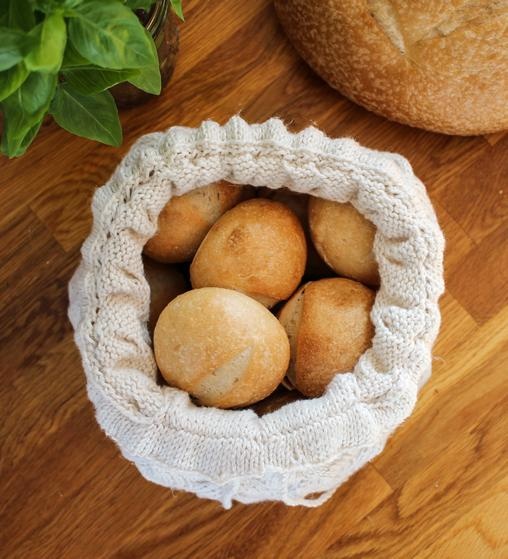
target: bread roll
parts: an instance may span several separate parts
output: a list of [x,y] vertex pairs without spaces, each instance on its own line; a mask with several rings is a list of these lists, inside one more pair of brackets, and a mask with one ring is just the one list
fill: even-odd
[[504,0],[451,1],[447,0],[331,0],[324,2],[316,0],[275,0],[276,11],[290,40],[308,64],[332,86],[349,98],[369,109],[396,121],[439,132],[464,135],[490,133],[508,128],[508,52],[506,34],[508,23],[508,3]]
[[242,203],[226,213],[215,223],[200,246],[191,265],[190,272],[192,285],[196,288],[211,286],[228,288],[243,292],[270,308],[278,301],[288,298],[298,286],[304,272],[306,259],[306,244],[304,232],[296,216],[285,205],[265,199],[257,198]]
[[304,231],[307,243],[307,260],[304,274],[305,278],[314,279],[335,275],[332,269],[323,260],[316,250],[312,242],[308,222],[308,211],[309,195],[293,192],[287,188],[280,188],[275,190],[267,188],[261,188],[260,196],[282,203],[292,210],[298,218]]
[[373,246],[376,228],[373,224],[364,217],[350,204],[343,204],[312,197],[309,202],[309,222],[312,239],[317,250],[326,262],[337,274],[355,279],[363,283],[374,286],[379,284],[378,266],[373,254]]
[[313,397],[322,395],[335,374],[352,371],[361,354],[370,346],[374,331],[370,318],[370,312],[375,296],[371,290],[359,283],[345,278],[331,278],[308,283],[301,287],[280,311],[279,318],[289,337],[291,349],[291,359],[287,377],[292,385],[305,395]]
[[236,291],[218,288],[205,288],[189,291],[173,300],[160,315],[154,334],[154,348],[157,364],[163,376],[170,385],[187,391],[205,405],[223,408],[240,407],[259,401],[274,391],[284,377],[289,361],[289,342],[283,327],[271,313],[256,301]]
[[178,263],[191,261],[200,244],[212,225],[222,214],[242,200],[248,197],[252,192],[251,187],[241,187],[221,181],[199,189],[194,190],[184,195],[172,198],[163,209],[158,220],[158,232],[145,244],[144,253],[157,261],[169,263]]
[[187,282],[179,268],[173,265],[164,264],[156,262],[148,258],[144,258],[144,268],[145,276],[150,288],[150,297],[149,330],[152,332],[160,314],[170,301],[190,288]]

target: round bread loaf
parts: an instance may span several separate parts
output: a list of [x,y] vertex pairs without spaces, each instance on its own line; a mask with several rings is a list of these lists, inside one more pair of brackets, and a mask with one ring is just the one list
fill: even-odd
[[307,253],[305,235],[298,219],[291,210],[282,204],[267,199],[257,198],[243,202],[227,212],[214,224],[200,246],[190,267],[191,282],[194,288],[213,286],[228,288],[243,292],[268,307],[289,297],[297,287],[304,273]]
[[144,258],[144,270],[145,276],[150,288],[150,293],[149,330],[152,332],[160,314],[167,305],[172,300],[177,296],[189,289],[187,282],[179,268],[173,265],[163,264],[152,260],[148,258]]
[[349,277],[370,285],[379,285],[378,267],[373,252],[373,246],[376,228],[373,224],[362,215],[350,204],[343,204],[314,197],[310,197],[309,206],[309,224],[314,246],[325,261],[337,274]]
[[392,120],[443,133],[465,135],[490,133],[508,128],[508,47],[506,31],[508,24],[508,3],[504,0],[477,0],[473,2],[441,0],[331,0],[324,2],[316,0],[275,0],[276,10],[288,37],[308,64],[333,87],[357,103]]
[[269,311],[256,301],[236,291],[218,288],[204,288],[186,292],[175,299],[164,309],[156,325],[154,336],[154,351],[158,366],[165,380],[171,385],[187,391],[205,405],[222,408],[241,407],[261,400],[274,391],[284,377],[289,361],[289,342],[283,327]]
[[190,261],[210,228],[222,214],[249,196],[252,191],[250,187],[237,186],[224,181],[220,181],[207,186],[173,198],[168,202],[159,215],[157,233],[145,244],[144,253],[157,261],[169,263],[178,263]]
[[370,311],[375,298],[374,292],[356,281],[343,278],[330,278],[308,283],[301,287],[285,305],[279,313],[279,319],[288,334],[291,348],[291,358],[287,376],[291,384],[307,397],[321,396],[336,373],[351,372],[362,353],[370,346],[374,331],[370,318]]
[[307,260],[304,275],[306,279],[314,279],[333,276],[334,272],[323,260],[316,250],[311,239],[308,221],[308,206],[310,197],[306,194],[302,194],[294,192],[286,188],[272,189],[262,187],[260,194],[261,196],[281,203],[290,208],[298,218],[304,231],[307,243]]

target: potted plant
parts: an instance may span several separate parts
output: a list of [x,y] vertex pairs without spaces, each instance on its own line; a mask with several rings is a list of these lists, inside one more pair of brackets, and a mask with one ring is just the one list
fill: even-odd
[[[164,81],[169,79],[176,54],[177,31],[169,16],[169,6],[183,20],[181,0],[0,0],[0,99],[3,124],[1,151],[9,157],[20,156],[25,152],[37,134],[45,117],[49,113],[62,128],[74,134],[115,146],[122,143],[122,132],[115,100],[109,89],[113,88],[116,97],[123,104],[137,100],[139,91],[156,96],[161,90],[161,67]],[[174,32],[167,32],[171,25]]]

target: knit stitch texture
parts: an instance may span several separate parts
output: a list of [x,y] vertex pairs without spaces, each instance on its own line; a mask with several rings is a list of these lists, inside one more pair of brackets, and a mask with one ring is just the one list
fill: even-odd
[[[318,506],[331,496],[338,486],[382,450],[389,435],[413,411],[419,387],[428,379],[431,369],[431,349],[440,324],[438,299],[443,291],[443,236],[424,188],[405,159],[399,155],[366,149],[350,139],[330,139],[312,126],[297,134],[289,133],[278,118],[252,126],[235,116],[224,127],[208,120],[196,129],[174,127],[165,132],[145,135],[136,142],[108,182],[96,191],[93,201],[93,228],[82,248],[82,262],[71,280],[69,313],[86,375],[88,394],[95,407],[97,420],[108,436],[115,440],[125,457],[134,462],[145,478],[168,487],[189,491],[231,507],[232,500],[249,503],[276,499],[290,505]],[[382,281],[371,315],[375,330],[372,347],[363,354],[353,372],[337,375],[321,398],[296,401],[260,418],[251,410],[223,410],[195,406],[184,391],[156,384],[156,367],[147,326],[150,291],[143,272],[142,247],[156,231],[159,212],[171,197],[222,179],[233,183],[289,189],[340,202],[350,202],[377,226],[374,248]]]

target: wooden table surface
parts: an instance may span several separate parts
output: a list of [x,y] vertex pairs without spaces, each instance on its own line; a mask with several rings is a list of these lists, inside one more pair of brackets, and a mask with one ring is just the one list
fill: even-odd
[[[49,122],[27,155],[19,160],[0,159],[1,298],[0,557],[5,558],[259,558],[472,558],[508,557],[507,437],[508,311],[508,134],[464,138],[439,135],[392,123],[351,103],[327,86],[302,63],[280,30],[270,0],[187,1],[187,20],[181,28],[181,50],[175,75],[162,96],[138,108],[122,111],[125,141],[120,150],[73,137]],[[93,191],[107,179],[131,143],[141,134],[179,124],[194,126],[207,117],[223,123],[237,113],[253,123],[278,114],[295,131],[313,123],[332,136],[352,136],[368,147],[399,152],[408,158],[427,187],[447,239],[446,264],[447,290],[441,301],[443,324],[435,350],[434,374],[423,390],[414,414],[392,437],[384,453],[342,486],[328,503],[317,509],[291,508],[279,504],[237,505],[225,512],[218,504],[147,483],[98,428],[85,390],[84,377],[67,318],[67,283],[78,262],[80,246],[90,227],[90,202]]]

